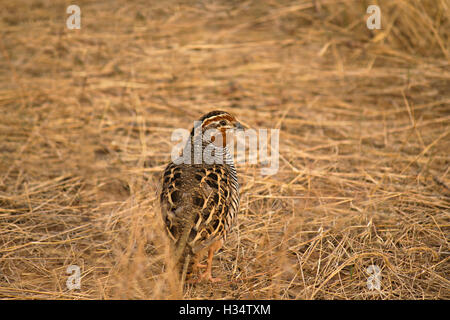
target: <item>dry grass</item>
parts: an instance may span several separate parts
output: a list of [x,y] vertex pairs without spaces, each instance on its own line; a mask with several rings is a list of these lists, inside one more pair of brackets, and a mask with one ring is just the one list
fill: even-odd
[[[153,1],[76,1],[82,12],[81,30],[67,30],[65,8],[74,1],[3,1],[0,16],[0,185],[0,297],[8,299],[105,299],[114,298],[151,299],[180,298],[164,269],[166,244],[159,220],[156,195],[159,173],[170,158],[172,130],[189,127],[206,110],[227,109],[254,128],[280,128],[280,169],[274,176],[260,176],[259,165],[241,165],[238,169],[242,192],[238,225],[214,260],[213,274],[226,280],[221,284],[188,285],[182,297],[194,299],[450,299],[449,231],[450,71],[450,1],[377,1],[382,11],[382,30],[368,31],[365,22],[368,1],[335,0],[297,1]],[[82,290],[68,291],[66,268],[75,263],[82,269]],[[368,265],[377,265],[382,269],[381,291],[367,290]]]

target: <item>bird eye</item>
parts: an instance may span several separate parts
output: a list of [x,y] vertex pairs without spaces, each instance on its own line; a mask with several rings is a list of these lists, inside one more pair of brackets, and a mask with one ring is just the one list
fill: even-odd
[[221,120],[220,123],[221,126],[225,126],[227,124],[225,120]]

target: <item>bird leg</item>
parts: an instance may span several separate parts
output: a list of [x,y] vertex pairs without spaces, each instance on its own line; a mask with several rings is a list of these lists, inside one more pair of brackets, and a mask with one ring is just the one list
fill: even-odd
[[209,247],[206,271],[200,275],[199,280],[200,281],[204,279],[205,279],[212,282],[218,282],[222,280],[219,278],[213,278],[211,273],[212,269],[212,263],[213,257],[215,252],[221,248],[223,244],[223,240],[222,239],[215,242]]
[[203,256],[204,252],[205,251],[199,251],[195,256],[193,262],[192,270],[192,274],[196,274],[198,273],[200,268],[203,268],[201,269],[208,267],[204,264],[201,264],[200,261]]
[[206,268],[205,272],[199,274],[198,279],[189,279],[186,283],[198,283],[205,279],[211,282],[218,282],[222,280],[219,278],[213,278],[211,273],[212,271],[212,263],[213,257],[215,252],[221,248],[223,244],[223,240],[218,240],[211,245],[208,249],[208,253],[207,264],[205,265],[199,263],[204,252],[203,250],[197,253],[194,258],[192,270],[192,274],[199,272],[199,268]]

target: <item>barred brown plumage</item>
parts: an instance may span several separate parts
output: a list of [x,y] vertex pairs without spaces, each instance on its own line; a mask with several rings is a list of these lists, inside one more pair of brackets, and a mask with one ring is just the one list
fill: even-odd
[[[229,231],[234,224],[239,207],[239,186],[235,166],[227,145],[227,134],[242,127],[235,117],[224,111],[213,111],[200,118],[199,125],[194,127],[183,151],[184,156],[189,155],[191,162],[178,164],[174,162],[169,163],[163,173],[162,190],[160,195],[161,211],[168,235],[172,240],[172,254],[178,266],[184,269],[182,277],[183,281],[187,266],[190,262],[190,257],[194,256],[192,271],[197,274],[199,268],[206,268],[206,271],[199,276],[198,281],[205,279],[212,281],[218,281],[211,274],[212,259],[215,252],[220,249]],[[196,149],[194,145],[199,142],[202,158],[200,163],[194,163]],[[207,266],[199,264],[206,250],[208,253]],[[208,136],[205,132],[211,129],[217,130],[216,135]],[[213,146],[212,153],[203,153],[208,146]]]

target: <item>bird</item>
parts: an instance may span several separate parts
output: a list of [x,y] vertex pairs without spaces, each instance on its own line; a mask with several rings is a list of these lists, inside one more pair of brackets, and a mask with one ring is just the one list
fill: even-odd
[[[182,152],[183,156],[169,162],[162,174],[162,186],[160,196],[161,215],[168,235],[171,241],[171,256],[181,274],[181,280],[183,284],[189,266],[191,266],[191,273],[198,278],[188,280],[194,283],[202,281],[217,282],[222,279],[212,277],[212,263],[214,254],[221,248],[229,232],[236,223],[236,218],[239,208],[239,185],[236,169],[230,149],[230,139],[236,134],[236,130],[244,130],[240,122],[231,114],[225,111],[216,110],[204,114],[194,125],[187,140]],[[206,265],[200,263],[207,252],[208,253]],[[206,269],[202,273],[200,269]]]

